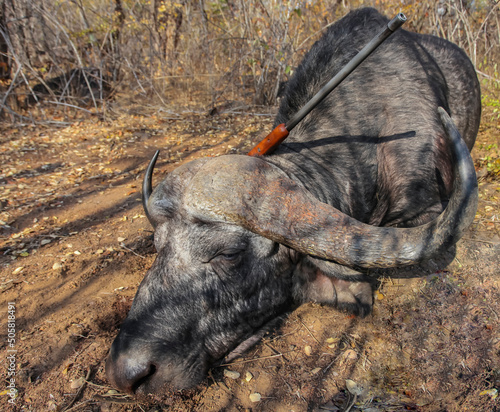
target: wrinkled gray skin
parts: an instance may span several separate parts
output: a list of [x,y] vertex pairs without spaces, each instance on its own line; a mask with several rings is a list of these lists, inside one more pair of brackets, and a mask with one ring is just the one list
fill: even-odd
[[[468,152],[474,144],[480,117],[479,87],[473,67],[461,49],[441,39],[399,30],[344,81],[333,93],[299,124],[275,153],[264,158],[233,156],[195,160],[176,169],[154,190],[147,203],[147,212],[155,229],[154,242],[159,255],[140,286],[131,309],[111,349],[107,364],[107,375],[114,386],[127,392],[144,393],[192,387],[204,378],[209,367],[240,345],[236,354],[255,341],[268,324],[305,301],[318,301],[365,316],[372,306],[372,292],[366,268],[402,266],[423,261],[442,252],[458,240],[474,216],[477,198],[475,175]],[[372,8],[354,11],[331,27],[311,49],[289,83],[275,123],[283,123],[299,109],[388,22]],[[440,106],[450,113],[458,133],[446,115],[437,113]],[[452,154],[455,146],[461,146],[462,155]],[[444,130],[456,138],[452,144]]]

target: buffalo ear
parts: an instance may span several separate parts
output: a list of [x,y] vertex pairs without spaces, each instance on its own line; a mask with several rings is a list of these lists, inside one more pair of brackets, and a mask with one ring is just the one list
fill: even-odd
[[309,255],[304,258],[307,260],[308,264],[323,272],[327,276],[333,278],[342,279],[348,281],[366,281],[369,279],[364,273],[346,266],[321,258]]
[[316,302],[330,305],[347,312],[364,317],[370,313],[373,305],[373,293],[375,281],[362,273],[347,267],[328,261],[310,256],[306,256],[299,264],[299,268],[302,278],[300,295],[303,302]]
[[253,244],[255,253],[258,258],[264,259],[269,258],[278,253],[278,249],[280,248],[280,244],[269,239],[259,235],[255,235],[256,238]]

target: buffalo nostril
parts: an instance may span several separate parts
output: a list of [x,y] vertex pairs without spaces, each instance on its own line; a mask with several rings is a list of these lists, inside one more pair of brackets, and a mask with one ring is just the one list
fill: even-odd
[[139,389],[141,385],[148,381],[156,372],[157,368],[155,364],[149,364],[141,373],[134,376],[133,384],[131,386],[131,392],[135,393]]
[[106,368],[108,377],[112,384],[119,390],[130,393],[134,393],[138,391],[140,387],[153,377],[157,370],[157,366],[150,362],[142,362],[134,358],[123,356],[121,356],[114,360],[110,357],[107,362]]

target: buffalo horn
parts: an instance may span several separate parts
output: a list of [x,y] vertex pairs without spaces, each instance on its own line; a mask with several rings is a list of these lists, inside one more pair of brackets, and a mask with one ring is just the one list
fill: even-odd
[[474,218],[477,207],[478,192],[474,166],[466,145],[448,114],[439,107],[439,114],[450,145],[454,160],[454,186],[446,209],[435,219],[421,226],[408,228],[378,227],[365,224],[314,198],[306,188],[290,178],[280,169],[262,159],[245,156],[224,156],[208,162],[193,178],[184,197],[185,206],[189,212],[199,219],[240,225],[253,232],[288,246],[302,253],[357,268],[376,268],[404,266],[418,263],[431,258],[444,251],[459,240]]
[[155,165],[160,151],[158,149],[153,156],[145,172],[142,188],[142,202],[145,213],[149,221],[154,228],[156,226],[153,220],[152,220],[150,212],[148,210],[148,201],[153,191],[152,186],[152,176]]

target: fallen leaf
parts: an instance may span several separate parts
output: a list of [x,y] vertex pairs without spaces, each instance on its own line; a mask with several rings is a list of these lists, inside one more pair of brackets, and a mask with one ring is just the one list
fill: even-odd
[[71,385],[70,385],[72,389],[77,389],[81,387],[85,382],[85,378],[83,377],[81,377],[71,382]]
[[363,391],[362,387],[352,380],[348,379],[345,381],[347,390],[353,395],[361,396],[359,395],[361,395]]
[[235,380],[239,378],[240,377],[240,373],[236,371],[233,371],[226,369],[224,371],[224,376],[225,376],[231,379]]
[[62,373],[64,374],[62,375],[66,375],[71,367],[73,366],[73,363],[69,363],[65,368]]
[[498,396],[498,391],[496,388],[492,388],[494,389],[485,390],[480,393],[481,396],[487,395],[491,397],[492,400],[495,400]]
[[340,338],[335,338],[331,337],[326,340],[329,348],[332,349],[337,347],[340,340]]

